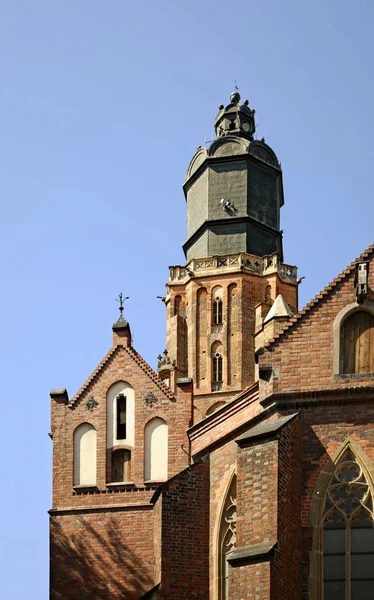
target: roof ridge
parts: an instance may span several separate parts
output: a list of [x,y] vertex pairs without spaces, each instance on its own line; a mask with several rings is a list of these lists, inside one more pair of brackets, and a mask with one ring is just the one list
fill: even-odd
[[158,375],[133,347],[127,347],[123,345],[118,345],[113,347],[112,347],[89,376],[84,383],[78,390],[69,403],[69,407],[73,409],[76,407],[83,393],[86,391],[93,381],[101,372],[115,354],[121,348],[126,351],[129,355],[138,365],[169,399],[175,398],[175,396],[169,387],[160,379]]
[[69,403],[70,408],[75,408],[80,397],[87,389],[94,379],[102,370],[105,367],[109,360],[113,357],[117,350],[123,346],[119,345],[111,348],[103,358],[97,366],[85,381],[75,394],[72,399]]
[[147,362],[133,347],[124,347],[125,351],[133,358],[138,365],[154,382],[167,397],[171,398],[175,398],[175,396],[171,389],[169,388]]
[[314,307],[323,299],[344,279],[351,273],[357,263],[367,258],[370,254],[374,252],[374,243],[372,243],[360,256],[353,261],[336,277],[326,286],[293,317],[288,320],[283,329],[272,338],[264,344],[264,348],[268,348],[276,342],[297,323]]

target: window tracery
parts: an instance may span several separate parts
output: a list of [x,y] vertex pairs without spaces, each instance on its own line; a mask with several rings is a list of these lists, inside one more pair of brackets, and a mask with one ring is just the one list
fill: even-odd
[[332,599],[337,600],[368,600],[374,598],[374,571],[372,566],[374,559],[374,535],[373,502],[372,493],[365,473],[351,450],[347,450],[337,465],[327,490],[324,503],[322,522],[323,534],[323,596],[324,600]]

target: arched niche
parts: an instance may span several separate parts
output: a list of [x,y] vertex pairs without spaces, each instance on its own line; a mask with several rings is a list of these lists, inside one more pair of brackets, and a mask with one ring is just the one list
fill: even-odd
[[237,486],[237,477],[235,471],[231,471],[217,516],[214,532],[213,548],[214,574],[214,592],[213,594],[214,600],[229,600],[230,594],[229,586],[227,554],[236,547],[236,508]]
[[107,393],[107,448],[112,448],[119,445],[123,445],[134,446],[134,431],[135,427],[134,418],[134,390],[129,384],[123,381],[118,381],[111,386]]
[[[370,316],[374,316],[374,303],[366,300],[364,302],[360,303],[355,302],[347,305],[339,312],[335,318],[333,325],[333,374],[338,375],[344,373],[344,354],[345,350],[344,345],[346,340],[344,336],[346,327],[345,322],[356,313],[368,313],[367,321],[370,321]],[[372,331],[368,334],[367,343],[368,341],[366,352],[369,357],[368,369],[372,368],[374,358],[371,355],[371,365],[369,353],[374,352],[374,335]],[[351,333],[360,338],[360,333],[359,329],[353,327]],[[352,341],[351,347],[354,352],[353,343]],[[374,372],[369,370],[365,372]],[[373,328],[368,327],[369,330]],[[346,349],[348,353],[348,347]]]
[[168,426],[165,420],[156,416],[146,424],[144,436],[144,479],[147,481],[165,481],[168,476]]
[[74,485],[83,485],[92,486],[96,485],[96,430],[92,425],[85,423],[79,426],[78,426],[74,433],[74,468],[73,481]]

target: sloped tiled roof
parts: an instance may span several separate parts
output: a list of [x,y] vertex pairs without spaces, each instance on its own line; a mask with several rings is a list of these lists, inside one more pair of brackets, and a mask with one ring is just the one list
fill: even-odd
[[169,399],[174,399],[174,395],[170,388],[162,381],[158,375],[142,357],[138,354],[134,348],[130,347],[126,347],[122,345],[119,345],[112,348],[104,357],[96,368],[81,387],[76,393],[69,404],[69,407],[73,409],[77,406],[81,397],[91,384],[104,370],[120,349],[124,350],[146,374],[159,388]]
[[367,260],[374,251],[374,242],[355,260],[349,265],[318,294],[298,313],[286,323],[284,328],[270,340],[263,345],[266,349],[275,343],[294,327],[296,323],[299,323],[307,313],[319,303],[323,299],[340,283],[349,275],[350,275],[355,268],[356,263]]

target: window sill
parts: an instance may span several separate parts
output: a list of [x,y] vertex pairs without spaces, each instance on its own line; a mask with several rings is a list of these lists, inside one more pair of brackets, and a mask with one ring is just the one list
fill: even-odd
[[87,484],[85,485],[77,485],[73,486],[73,492],[78,495],[81,494],[88,494],[97,493],[99,492],[98,488],[96,484]]
[[144,481],[144,485],[146,486],[148,485],[152,486],[156,485],[160,485],[166,481],[168,480],[166,479],[161,479],[163,480],[156,479],[158,480],[148,480]]
[[127,487],[133,487],[135,486],[135,482],[129,481],[125,481],[127,482],[115,482],[107,483],[106,486],[108,488],[117,488],[122,487],[120,488]]

